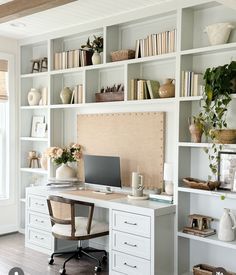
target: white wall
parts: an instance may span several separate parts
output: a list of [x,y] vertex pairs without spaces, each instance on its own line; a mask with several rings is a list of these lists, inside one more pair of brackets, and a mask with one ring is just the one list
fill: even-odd
[[14,148],[14,152],[11,153],[10,162],[11,169],[10,170],[10,185],[11,183],[10,192],[10,201],[0,201],[0,235],[9,232],[18,231],[18,200],[16,178],[17,180],[16,170],[18,157],[17,150],[18,146],[17,113],[18,104],[17,103],[18,97],[17,99],[18,81],[18,44],[17,40],[6,38],[0,36],[0,52],[2,53],[9,54],[13,55],[14,59],[15,66],[14,71],[14,81],[15,87],[14,91],[11,91],[13,95],[13,99],[12,106],[14,109],[14,111],[11,111],[12,119],[10,125],[11,130],[10,145],[11,148]]

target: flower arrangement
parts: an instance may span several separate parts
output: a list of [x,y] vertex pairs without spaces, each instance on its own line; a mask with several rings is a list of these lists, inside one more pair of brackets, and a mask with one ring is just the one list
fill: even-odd
[[99,53],[103,51],[103,37],[101,36],[97,36],[93,35],[94,39],[94,40],[91,41],[89,37],[88,38],[86,44],[81,46],[81,48],[85,48],[94,51],[92,52],[97,52]]
[[63,148],[57,147],[51,147],[47,149],[45,153],[48,158],[52,159],[53,162],[58,165],[63,164],[61,163],[65,164],[68,162],[78,162],[81,158],[82,154],[81,149],[82,151],[81,145],[77,144],[73,144]]

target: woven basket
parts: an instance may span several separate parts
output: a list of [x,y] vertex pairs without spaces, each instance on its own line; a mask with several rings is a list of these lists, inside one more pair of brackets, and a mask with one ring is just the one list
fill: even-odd
[[212,130],[215,136],[215,142],[225,144],[235,144],[236,142],[236,129],[223,129],[219,130]]
[[[210,266],[205,264],[200,264],[193,267],[193,274],[196,275],[212,275],[214,270],[215,270],[215,267]],[[227,270],[227,275],[234,275],[236,274],[228,271]]]
[[130,59],[133,59],[135,56],[135,51],[130,49],[126,50],[122,50],[111,52],[111,58],[113,62],[118,61]]

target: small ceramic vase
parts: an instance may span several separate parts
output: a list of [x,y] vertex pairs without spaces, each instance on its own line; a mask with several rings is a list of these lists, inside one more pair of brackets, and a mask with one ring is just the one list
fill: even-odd
[[39,104],[41,98],[41,94],[40,91],[35,88],[31,88],[28,94],[28,102],[30,106],[40,105]]
[[166,183],[165,181],[165,190],[166,194],[171,195],[173,195],[174,190],[174,186],[172,182],[167,181]]
[[197,124],[191,124],[189,125],[189,129],[191,136],[191,138],[192,142],[197,143],[201,143],[201,139],[203,132],[202,128]]
[[94,65],[101,64],[101,56],[99,52],[95,51],[92,56],[92,64]]
[[40,159],[40,164],[42,168],[42,169],[47,170],[48,168],[48,159],[46,155],[44,154],[42,154],[42,157]]
[[67,179],[74,178],[76,177],[76,173],[74,169],[70,167],[67,163],[65,165],[64,163],[56,169],[56,178],[59,179]]
[[65,89],[64,87],[60,94],[60,97],[63,104],[69,104],[71,101],[72,93],[73,93],[71,89],[69,87],[65,87]]
[[161,98],[165,98],[174,97],[175,95],[175,85],[171,82],[173,82],[173,79],[169,79],[168,77],[163,85],[160,86],[159,91],[159,95]]

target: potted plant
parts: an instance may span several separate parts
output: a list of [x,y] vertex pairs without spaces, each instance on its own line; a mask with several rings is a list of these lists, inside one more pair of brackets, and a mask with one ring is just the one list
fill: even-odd
[[92,61],[93,65],[97,64],[101,64],[101,57],[100,53],[103,52],[103,37],[101,36],[97,36],[93,35],[94,39],[92,40],[88,37],[86,44],[81,46],[81,48],[85,48],[91,51],[93,51]]
[[220,139],[220,133],[228,130],[227,127],[226,116],[229,104],[231,100],[231,94],[235,92],[234,84],[236,77],[236,61],[233,61],[228,64],[216,67],[211,68],[207,68],[204,74],[205,88],[203,93],[202,106],[202,110],[199,115],[204,123],[203,131],[206,137],[211,139],[213,143],[211,148],[206,148],[205,151],[208,155],[210,164],[209,165],[213,175],[216,175],[218,171],[218,154],[219,150],[222,150],[222,144],[227,143],[227,140]]

